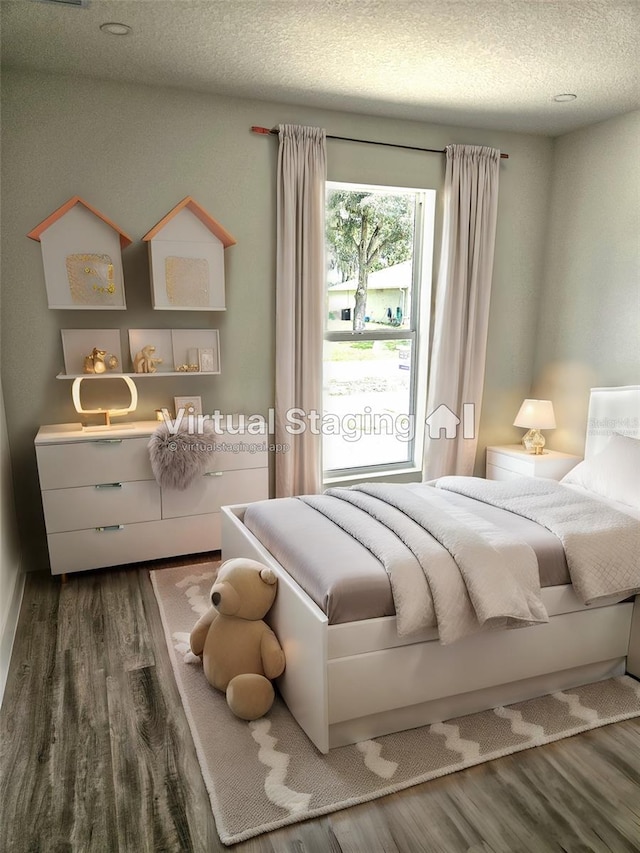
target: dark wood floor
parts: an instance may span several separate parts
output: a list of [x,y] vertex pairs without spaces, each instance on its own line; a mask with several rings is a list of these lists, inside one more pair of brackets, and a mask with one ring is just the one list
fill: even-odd
[[[28,576],[10,672],[0,718],[0,852],[5,853],[145,853],[222,851],[186,720],[172,674],[157,607],[146,569],[129,569],[72,575],[65,585],[43,573]],[[441,853],[489,853],[527,853],[640,850],[640,721],[632,720],[494,761],[364,805],[277,831],[235,846],[238,853]]]

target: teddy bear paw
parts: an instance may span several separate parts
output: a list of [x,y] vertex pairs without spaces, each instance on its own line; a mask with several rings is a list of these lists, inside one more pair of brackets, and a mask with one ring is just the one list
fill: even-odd
[[275,698],[275,691],[270,681],[262,675],[249,673],[236,676],[229,682],[226,692],[227,703],[235,715],[242,719],[251,721],[259,718],[269,711]]

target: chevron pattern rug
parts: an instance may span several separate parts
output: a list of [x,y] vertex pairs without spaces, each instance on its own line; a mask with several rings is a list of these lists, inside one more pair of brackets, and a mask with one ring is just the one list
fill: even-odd
[[251,723],[236,719],[227,707],[225,697],[207,684],[200,661],[189,652],[189,634],[199,615],[208,608],[208,595],[218,564],[212,563],[155,571],[151,575],[176,679],[190,726],[221,841],[229,845],[292,823],[349,807],[489,760],[574,735],[587,730],[640,715],[640,684],[626,675],[566,691],[333,750],[326,756],[319,754],[279,699],[266,717]]

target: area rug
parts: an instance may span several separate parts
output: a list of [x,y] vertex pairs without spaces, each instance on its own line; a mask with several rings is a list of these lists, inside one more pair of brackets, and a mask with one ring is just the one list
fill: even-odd
[[189,652],[189,634],[199,615],[209,607],[208,595],[218,563],[153,571],[151,575],[175,675],[193,737],[221,841],[228,845],[309,818],[349,807],[467,767],[615,722],[640,715],[640,683],[625,676],[503,707],[337,749],[324,756],[317,751],[279,699],[266,717],[249,724],[231,715],[223,695],[207,685],[199,660]]

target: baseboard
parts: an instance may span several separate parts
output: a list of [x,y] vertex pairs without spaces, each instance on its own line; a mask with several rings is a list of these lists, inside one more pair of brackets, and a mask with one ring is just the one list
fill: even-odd
[[0,707],[1,707],[8,674],[12,651],[23,595],[25,583],[25,572],[20,570],[16,573],[13,591],[6,618],[0,638]]

